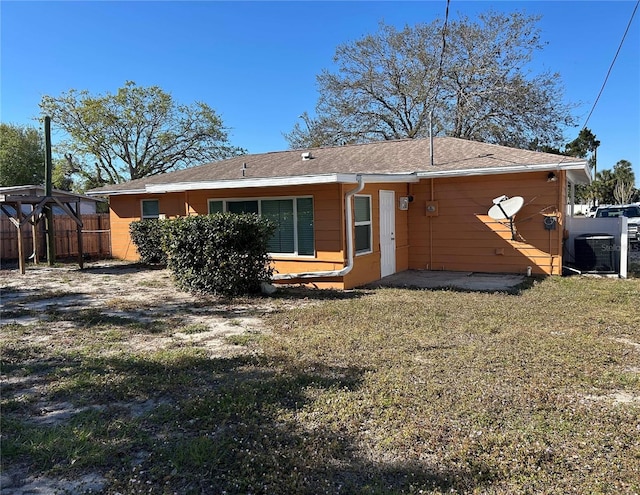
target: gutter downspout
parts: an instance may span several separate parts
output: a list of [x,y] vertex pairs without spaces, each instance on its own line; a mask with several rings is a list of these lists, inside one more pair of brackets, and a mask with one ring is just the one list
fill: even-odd
[[[429,263],[428,270],[434,270],[433,259],[433,217],[429,216]],[[435,179],[431,178],[430,185],[430,201],[435,201],[434,192],[434,180]]]
[[273,276],[271,280],[285,280],[328,277],[339,277],[347,274],[353,269],[354,255],[353,224],[353,209],[351,199],[354,195],[362,191],[365,186],[365,181],[362,175],[356,175],[358,186],[345,194],[346,228],[346,245],[348,257],[346,265],[340,270],[294,273],[278,274]]
[[433,142],[434,144],[433,135],[433,131],[432,116],[433,112],[432,109],[429,113],[429,129],[430,151],[430,166],[433,167],[434,165],[434,157]]

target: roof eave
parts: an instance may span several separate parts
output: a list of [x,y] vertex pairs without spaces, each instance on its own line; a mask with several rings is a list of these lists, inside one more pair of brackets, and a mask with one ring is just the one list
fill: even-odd
[[368,174],[350,173],[348,174],[327,174],[281,177],[247,178],[223,180],[180,182],[160,184],[148,184],[144,188],[113,190],[106,190],[91,192],[90,194],[98,196],[109,196],[139,194],[159,194],[173,192],[181,192],[197,190],[231,189],[286,186],[292,186],[345,183],[350,184],[356,184],[359,176],[365,177],[366,183],[395,182],[415,182],[419,180],[414,173],[384,174]]
[[203,181],[181,182],[161,184],[151,184],[147,185],[144,192],[149,193],[154,193],[179,192],[196,190],[225,189],[289,186],[316,184],[339,183],[345,182],[348,183],[356,183],[355,174],[324,174],[322,175],[296,176],[280,177],[247,178],[223,180]]
[[575,180],[579,180],[580,171],[584,173],[588,184],[589,178],[589,168],[585,161],[577,162],[555,163],[533,165],[529,164],[522,164],[507,166],[483,168],[476,168],[453,170],[425,170],[417,172],[418,178],[430,178],[459,177],[485,175],[493,175],[542,171],[558,171],[562,170],[569,171],[574,171],[573,175]]
[[97,190],[87,191],[85,194],[89,196],[104,197],[119,195],[142,194],[147,191],[143,188],[142,189],[138,188],[139,189],[115,190]]

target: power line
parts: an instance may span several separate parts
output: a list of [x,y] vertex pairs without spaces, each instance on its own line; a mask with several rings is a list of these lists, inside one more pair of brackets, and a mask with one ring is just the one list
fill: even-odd
[[433,92],[432,101],[430,102],[431,108],[428,114],[429,118],[429,134],[431,141],[430,145],[431,163],[433,166],[433,126],[432,121],[433,111],[433,107],[440,89],[442,79],[443,67],[443,63],[446,46],[447,24],[448,26],[449,8],[450,0],[446,0],[446,6],[445,17],[442,29],[442,43],[439,64],[438,71],[437,73]]
[[445,19],[443,24],[442,33],[442,46],[439,63],[437,82],[439,83],[442,75],[443,62],[446,46],[446,38],[448,21],[450,0],[447,0],[446,4]]
[[640,0],[638,0],[632,13],[629,21],[623,36],[621,40],[615,55],[611,63],[601,88],[596,98],[589,114],[583,126],[583,129],[586,128],[588,122],[591,117],[602,94],[604,90],[617,58],[620,52],[625,39],[627,35],[638,7],[640,4]]

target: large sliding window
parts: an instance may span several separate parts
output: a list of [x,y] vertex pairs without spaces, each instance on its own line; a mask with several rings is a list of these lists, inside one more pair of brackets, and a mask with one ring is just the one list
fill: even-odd
[[314,228],[313,199],[309,197],[300,197],[298,198],[273,198],[242,200],[209,200],[209,213],[223,212],[240,213],[254,213],[265,217],[276,223],[276,231],[274,235],[269,241],[268,248],[271,253],[313,256],[315,252],[314,245]]
[[364,254],[372,252],[372,233],[371,210],[371,196],[359,195],[354,196],[355,224],[355,244],[356,254]]

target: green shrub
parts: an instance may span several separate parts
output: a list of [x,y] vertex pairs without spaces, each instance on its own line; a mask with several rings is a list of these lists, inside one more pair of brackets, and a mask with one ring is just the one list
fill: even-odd
[[132,241],[136,247],[142,262],[148,264],[154,264],[167,265],[167,257],[163,247],[163,224],[160,220],[148,219],[139,221],[135,221],[131,223],[129,228]]
[[259,292],[261,283],[270,280],[273,271],[269,264],[267,242],[273,234],[275,226],[272,222],[252,214],[217,213],[213,215],[185,217],[164,222],[164,246],[168,259],[168,267],[172,270],[178,286],[183,290],[232,296]]

